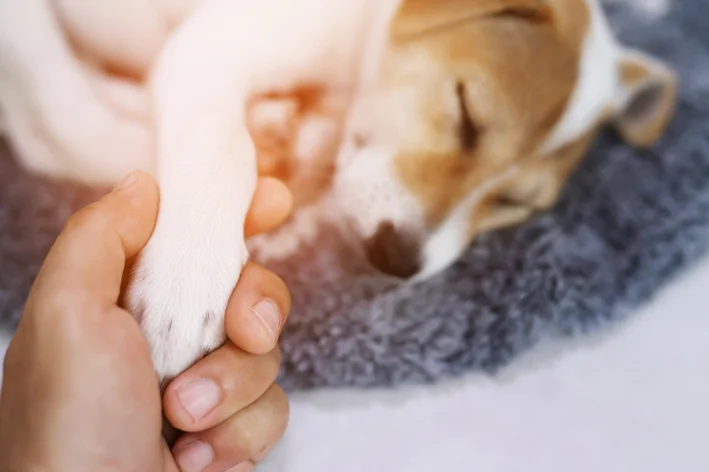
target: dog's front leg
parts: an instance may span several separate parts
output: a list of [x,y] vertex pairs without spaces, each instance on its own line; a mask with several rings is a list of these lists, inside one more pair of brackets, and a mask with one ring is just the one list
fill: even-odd
[[138,319],[151,346],[154,364],[161,382],[171,379],[204,355],[224,343],[224,316],[228,301],[248,257],[244,236],[244,222],[255,188],[257,177],[255,149],[246,125],[246,87],[242,74],[244,69],[228,65],[235,59],[228,34],[216,38],[210,34],[211,23],[202,14],[186,22],[167,45],[152,79],[158,142],[158,176],[161,198],[158,221],[150,241],[138,259],[127,294],[127,306]]

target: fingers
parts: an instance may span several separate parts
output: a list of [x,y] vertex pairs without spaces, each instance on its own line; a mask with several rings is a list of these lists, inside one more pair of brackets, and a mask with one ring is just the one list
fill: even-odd
[[226,312],[225,327],[228,337],[235,345],[248,352],[255,354],[262,354],[272,351],[275,347],[282,328],[286,320],[291,304],[290,293],[285,283],[278,276],[266,269],[254,263],[249,263],[244,269],[239,282],[231,298]]
[[157,185],[151,177],[144,173],[137,172],[127,177],[113,192],[75,214],[69,220],[53,246],[38,276],[33,292],[40,292],[31,298],[49,303],[58,302],[51,297],[62,297],[61,303],[82,303],[91,300],[114,306],[118,298],[126,258],[136,255],[148,241],[156,222],[159,197]]
[[260,399],[217,426],[204,432],[186,435],[179,440],[173,449],[173,453],[183,472],[224,472],[255,457],[261,456],[263,452],[269,449],[280,440],[287,426],[289,415],[289,406],[285,393],[274,383]]
[[274,229],[285,221],[292,209],[293,201],[291,193],[287,186],[277,179],[266,177],[261,177],[259,181],[249,212],[246,219],[245,230],[245,234],[247,238],[251,237],[258,234],[270,231]]
[[[256,264],[249,263],[244,269],[228,306],[225,323],[227,333],[232,342],[219,349],[199,362],[172,382],[166,389],[163,402],[165,415],[173,426],[183,431],[192,432],[219,430],[224,423],[231,423],[259,399],[275,382],[280,366],[280,353],[275,346],[290,307],[290,295],[284,282],[273,273]],[[243,454],[243,445],[236,448],[237,460],[242,461],[243,457],[258,461],[280,436],[282,432],[266,436],[276,438],[254,454]],[[215,460],[213,448],[208,454],[202,444],[195,444],[189,461]],[[182,439],[176,447],[185,447],[186,439]],[[276,393],[274,398],[280,401],[287,401]],[[233,457],[224,452],[223,457]],[[243,464],[246,469],[253,464]],[[275,431],[280,423],[276,420]]]
[[183,431],[192,432],[208,429],[226,420],[261,397],[275,381],[280,368],[280,353],[277,349],[266,355],[255,356],[242,351],[231,343],[227,344],[199,362],[172,382],[166,389],[163,400],[165,415],[173,426]]

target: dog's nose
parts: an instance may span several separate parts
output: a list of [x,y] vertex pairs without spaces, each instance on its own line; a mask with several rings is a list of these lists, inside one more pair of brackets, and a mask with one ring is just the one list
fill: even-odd
[[407,279],[419,272],[421,268],[420,253],[420,243],[413,233],[397,229],[390,221],[380,225],[375,235],[366,242],[367,256],[371,263],[385,274]]

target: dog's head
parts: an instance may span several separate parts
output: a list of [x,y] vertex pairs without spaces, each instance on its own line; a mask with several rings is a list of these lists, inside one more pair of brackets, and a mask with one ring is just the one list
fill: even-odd
[[601,124],[612,122],[627,141],[636,146],[650,146],[661,135],[671,117],[675,103],[675,76],[666,66],[652,58],[619,45],[612,36],[597,0],[403,0],[390,25],[388,36],[365,75],[363,87],[348,118],[335,181],[335,193],[357,236],[365,241],[370,260],[384,272],[406,278],[433,274],[453,263],[478,232],[524,221],[535,209],[550,207],[569,173],[587,150]]

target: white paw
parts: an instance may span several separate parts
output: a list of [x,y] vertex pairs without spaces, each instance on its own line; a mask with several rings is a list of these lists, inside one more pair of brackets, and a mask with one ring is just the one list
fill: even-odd
[[248,258],[248,253],[242,238],[235,237],[232,231],[221,222],[210,225],[206,218],[198,224],[188,223],[174,219],[170,221],[160,220],[152,238],[137,260],[127,292],[126,306],[139,322],[149,343],[155,368],[161,382],[168,381],[190,367],[193,363],[220,346],[225,341],[224,316],[228,301],[238,281],[242,269]]

